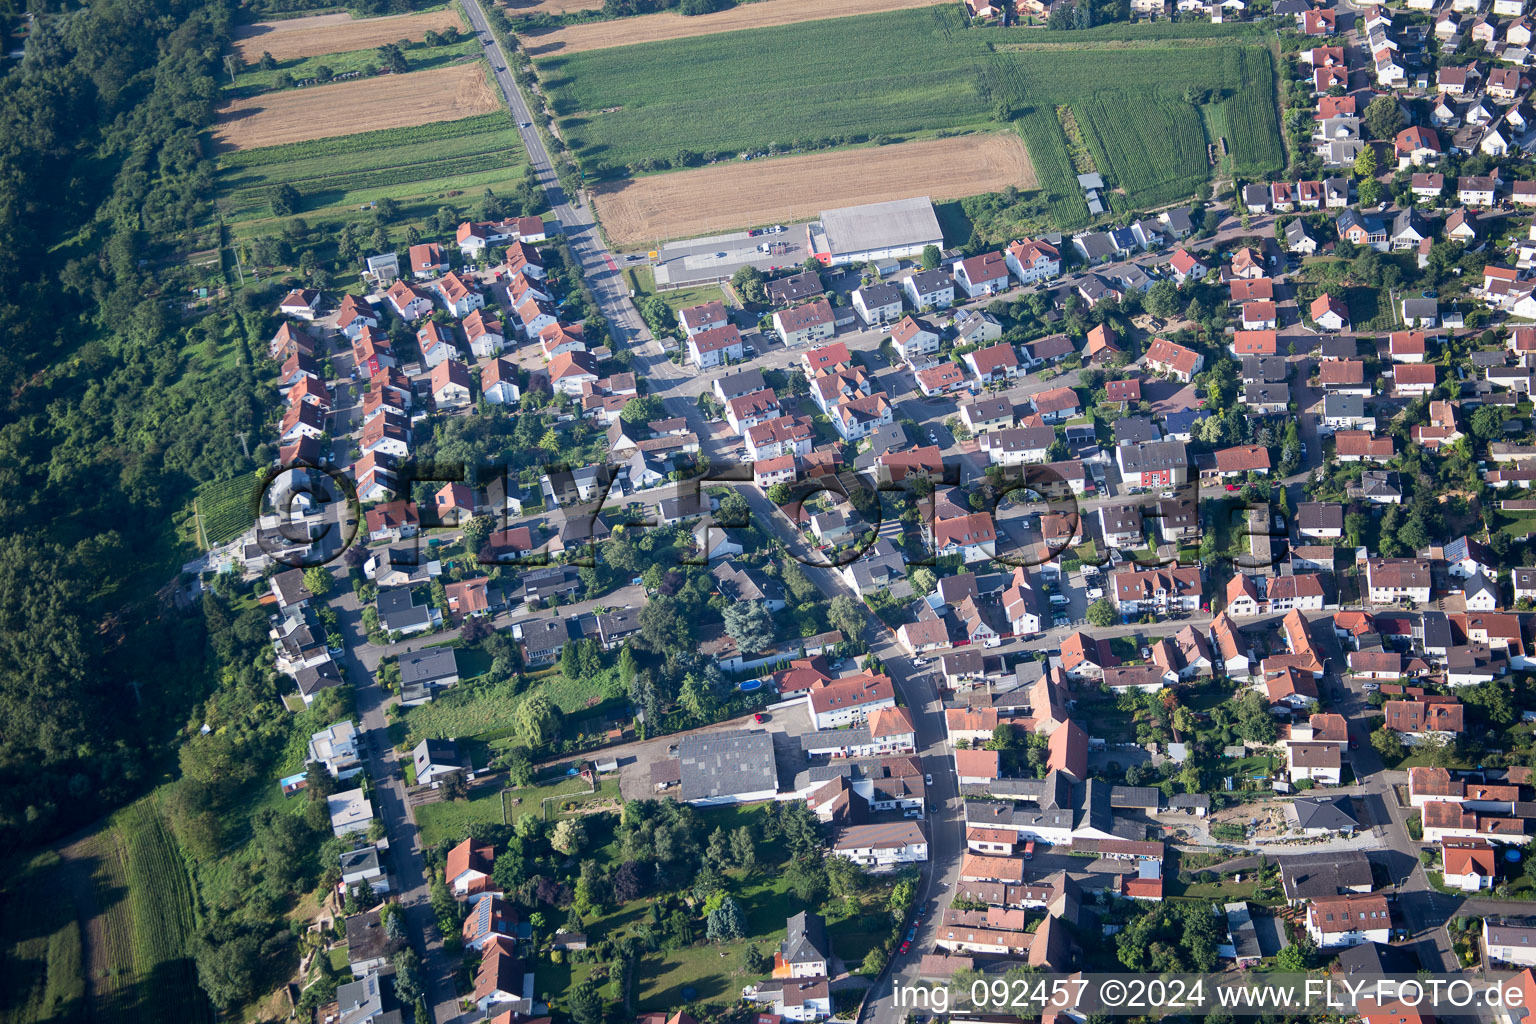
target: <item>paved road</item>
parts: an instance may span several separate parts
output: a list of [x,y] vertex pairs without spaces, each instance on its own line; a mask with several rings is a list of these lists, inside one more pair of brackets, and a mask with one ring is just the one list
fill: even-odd
[[[369,644],[356,600],[350,592],[344,592],[333,602],[346,643],[342,661],[353,692],[363,742],[368,753],[368,770],[374,782],[374,807],[376,816],[385,823],[389,842],[388,858],[394,886],[393,894],[404,909],[411,934],[417,935],[428,999],[436,1024],[447,1024],[460,1016],[453,977],[458,964],[445,952],[428,896],[427,870],[412,809],[406,799],[402,773],[388,736],[385,706],[391,698],[371,671],[381,655]],[[374,664],[365,666],[364,657]]]

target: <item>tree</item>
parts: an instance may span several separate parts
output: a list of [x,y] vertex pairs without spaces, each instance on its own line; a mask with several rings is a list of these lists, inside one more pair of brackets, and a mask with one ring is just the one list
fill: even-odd
[[1153,284],[1146,293],[1143,302],[1143,308],[1153,316],[1166,319],[1175,315],[1178,311],[1180,298],[1174,282],[1165,279]]
[[561,819],[555,826],[550,837],[551,847],[561,854],[572,856],[580,852],[586,841],[585,826],[579,818]]
[[1357,196],[1360,207],[1372,207],[1380,204],[1383,191],[1381,183],[1373,177],[1369,177],[1360,181],[1357,186]]
[[620,419],[627,425],[643,425],[662,418],[665,411],[658,396],[648,394],[635,397],[626,402],[620,412]]
[[936,578],[932,570],[925,567],[918,567],[910,575],[909,582],[915,592],[922,596],[926,596],[932,593],[936,586]]
[[696,720],[700,722],[711,722],[717,713],[718,705],[707,683],[690,672],[684,678],[678,692],[678,704]]
[[1370,101],[1364,110],[1364,120],[1373,137],[1380,140],[1392,140],[1403,125],[1403,117],[1397,101],[1392,95],[1381,95]]
[[524,699],[518,707],[514,716],[519,734],[533,747],[543,747],[560,735],[561,718],[558,710],[548,696],[542,693],[533,693]]
[[755,266],[747,265],[739,268],[733,275],[731,281],[738,296],[743,302],[759,304],[766,301],[766,275]]
[[1090,623],[1099,627],[1107,627],[1115,623],[1118,618],[1118,614],[1113,604],[1107,598],[1100,598],[1091,603],[1086,610],[1086,616]]
[[793,497],[793,493],[787,484],[780,482],[770,486],[767,492],[768,499],[776,505],[781,507],[789,503]]
[[748,826],[743,825],[733,830],[730,836],[730,847],[731,857],[736,866],[748,872],[756,867],[756,843]]
[[866,620],[864,609],[851,597],[845,594],[840,594],[832,598],[828,608],[828,620],[833,627],[842,631],[846,639],[856,639],[862,635]]
[[1356,159],[1353,168],[1355,176],[1362,180],[1375,178],[1378,170],[1377,161],[1374,149],[1370,146],[1364,146]]
[[921,254],[921,265],[924,270],[933,270],[938,268],[942,259],[942,252],[938,246],[930,244],[924,247]]
[[270,52],[264,50],[258,63],[258,65],[262,71],[271,71],[277,69],[278,63]]
[[524,788],[533,784],[536,774],[533,760],[528,747],[516,745],[507,750],[501,759],[502,765],[507,772],[510,785],[516,788]]
[[760,602],[750,601],[728,605],[723,613],[725,631],[735,641],[741,651],[753,653],[766,650],[774,639],[774,624],[771,616]]
[[749,974],[760,975],[766,972],[770,965],[768,960],[756,945],[748,945],[743,952],[743,967]]
[[463,544],[466,553],[472,556],[478,556],[485,546],[490,535],[494,531],[495,521],[491,516],[483,515],[477,515],[471,517],[462,524],[461,529]]
[[1406,755],[1406,749],[1404,744],[1396,731],[1385,728],[1381,728],[1371,734],[1371,745],[1390,766],[1400,762]]
[[706,920],[706,935],[709,941],[719,943],[742,938],[746,932],[745,918],[739,906],[733,898],[726,894],[715,909],[708,914]]
[[1472,433],[1481,440],[1486,441],[1496,437],[1502,433],[1504,420],[1504,414],[1500,407],[1489,405],[1479,407],[1472,415],[1470,422]]
[[271,211],[274,216],[289,216],[297,211],[301,198],[300,194],[295,187],[290,184],[285,183],[275,187],[270,194],[269,200]]
[[602,996],[595,981],[590,976],[571,989],[567,997],[567,1009],[573,1024],[603,1024],[604,1005]]
[[312,566],[304,571],[303,578],[304,585],[315,598],[323,599],[332,591],[334,584],[334,579],[329,570],[322,566]]

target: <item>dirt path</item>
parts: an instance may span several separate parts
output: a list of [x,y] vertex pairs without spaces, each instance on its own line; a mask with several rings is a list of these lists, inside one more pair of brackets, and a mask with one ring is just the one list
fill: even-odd
[[436,11],[376,18],[355,18],[343,13],[261,22],[241,27],[236,32],[233,47],[237,55],[247,63],[255,64],[266,51],[279,61],[299,58],[369,49],[403,39],[420,40],[427,31],[441,31],[450,27],[462,30],[466,27],[456,9],[450,7]]
[[788,223],[817,216],[823,209],[924,196],[940,201],[1001,190],[1010,185],[1026,191],[1038,186],[1026,149],[1017,134],[998,133],[725,164],[602,185],[594,192],[594,204],[612,245],[621,246],[774,223]]
[[668,12],[570,26],[547,33],[526,36],[523,42],[530,56],[564,55],[597,49],[705,35],[935,5],[943,0],[848,0],[831,6],[823,0],[758,0],[712,14],[689,16]]

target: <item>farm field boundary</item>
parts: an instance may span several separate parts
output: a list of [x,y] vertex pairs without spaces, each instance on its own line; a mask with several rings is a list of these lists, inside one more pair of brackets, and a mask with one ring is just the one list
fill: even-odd
[[745,162],[737,162],[599,186],[594,195],[595,207],[611,244],[622,246],[761,224],[807,219],[828,208],[920,196],[943,200],[1013,187],[1025,190],[1037,188],[1034,170],[1022,141],[1014,134],[998,133]]
[[501,5],[510,16],[534,14],[556,15],[580,11],[599,10],[604,6],[603,0],[535,0],[528,2],[509,2]]
[[419,40],[429,31],[466,27],[456,7],[444,7],[433,11],[374,18],[354,18],[349,14],[329,14],[254,23],[237,29],[233,43],[234,52],[247,64],[255,64],[266,51],[279,61],[373,48],[404,39]]
[[[939,6],[548,56],[534,62],[566,140],[591,182],[715,164],[745,153],[793,154],[1015,126],[1024,138],[1047,207],[1063,228],[1087,223],[1087,211],[1072,175],[1056,107],[1067,107],[1118,211],[1188,199],[1212,174],[1205,148],[1207,123],[1225,122],[1233,171],[1248,178],[1279,170],[1285,162],[1274,104],[1274,58],[1251,26],[1162,24],[1105,26],[1081,32],[1048,34],[1037,29],[968,29],[955,9]],[[850,59],[871,47],[878,39],[879,61]],[[1220,104],[1225,117],[1207,120],[1200,111]]]
[[932,6],[945,0],[850,0],[830,7],[824,0],[757,0],[710,14],[687,16],[671,11],[612,20],[584,23],[525,37],[524,44],[528,53],[536,57],[639,44],[890,11]]
[[513,191],[525,171],[517,132],[505,114],[495,113],[409,128],[398,128],[224,154],[219,161],[220,214],[236,225],[237,234],[270,216],[269,195],[274,185],[292,184],[300,194],[299,212],[310,219],[330,209],[339,214],[385,197],[406,203],[423,196],[437,197],[453,190],[478,193],[490,186],[500,195]]
[[242,150],[458,119],[499,109],[500,100],[487,81],[484,62],[477,60],[462,66],[332,84],[235,100],[223,108],[213,134],[218,147]]

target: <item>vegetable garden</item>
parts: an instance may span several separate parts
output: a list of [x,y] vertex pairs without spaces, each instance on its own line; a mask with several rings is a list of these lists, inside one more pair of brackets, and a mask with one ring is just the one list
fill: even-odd
[[246,476],[227,480],[213,481],[199,487],[197,493],[197,508],[204,538],[209,546],[216,546],[237,538],[256,522],[251,503],[256,484]]

